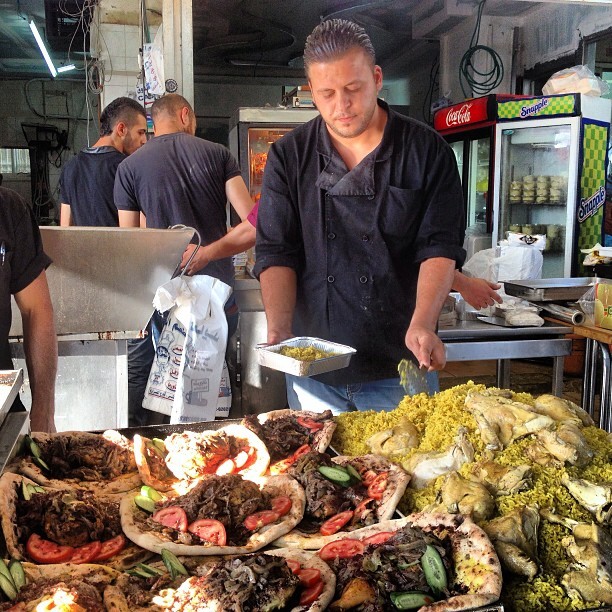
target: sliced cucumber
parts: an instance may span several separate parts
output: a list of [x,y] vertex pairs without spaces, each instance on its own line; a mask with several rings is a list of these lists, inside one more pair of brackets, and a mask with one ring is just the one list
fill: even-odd
[[50,471],[50,469],[46,462],[41,458],[39,457],[33,456],[33,462],[37,465],[43,469],[47,471]]
[[346,470],[353,480],[355,482],[361,482],[362,479],[358,471],[349,463],[344,466]]
[[11,560],[8,567],[14,584],[17,590],[20,590],[26,583],[26,577],[22,565],[19,561],[15,560]]
[[155,503],[152,499],[143,495],[136,495],[134,499],[135,504],[140,508],[147,512],[151,513],[155,512],[155,507],[156,509]]
[[156,576],[165,575],[163,574],[167,573],[160,569],[154,567],[150,565],[143,563],[139,563],[136,567],[141,570],[149,574],[151,577]]
[[25,480],[22,480],[22,488],[21,486],[23,499],[27,501],[30,500],[31,496],[31,489],[29,484],[28,482],[27,484]]
[[28,447],[32,456],[40,459],[42,456],[40,448],[38,444],[27,434],[24,439],[26,444]]
[[0,574],[0,588],[10,600],[16,599],[18,592],[16,588],[12,581],[3,574]]
[[126,571],[129,575],[135,576],[141,578],[148,579],[152,577],[153,576],[149,573],[137,567],[133,568]]
[[332,482],[339,485],[344,486],[349,486],[351,481],[351,477],[347,471],[343,468],[338,466],[319,466],[317,469],[323,476]]
[[439,594],[447,589],[447,576],[445,567],[442,559],[437,549],[433,546],[428,544],[425,551],[420,560],[424,575],[428,585],[433,590],[435,594]]
[[15,586],[13,580],[13,578],[8,566],[7,565],[4,561],[4,560],[0,558],[0,574],[9,580],[13,586]]
[[161,553],[162,559],[172,578],[172,579],[176,578],[179,574],[185,575],[189,575],[187,570],[184,566],[172,552],[166,549],[162,549]]
[[141,495],[149,498],[155,502],[163,500],[164,496],[152,487],[144,484],[141,488]]
[[153,438],[151,441],[154,446],[165,455],[167,452],[166,446],[164,440],[157,438]]
[[408,592],[395,592],[390,594],[391,601],[397,610],[416,610],[423,606],[434,602],[434,598],[426,593],[416,591]]

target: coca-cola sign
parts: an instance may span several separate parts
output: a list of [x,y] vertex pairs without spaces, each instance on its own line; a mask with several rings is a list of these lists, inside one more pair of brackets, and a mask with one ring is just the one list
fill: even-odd
[[436,130],[441,131],[460,129],[465,126],[484,121],[488,119],[487,105],[488,101],[488,97],[482,97],[451,106],[437,111],[434,118],[434,126]]

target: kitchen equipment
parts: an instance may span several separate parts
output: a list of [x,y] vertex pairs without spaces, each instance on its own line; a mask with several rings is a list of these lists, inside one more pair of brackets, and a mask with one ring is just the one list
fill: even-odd
[[18,394],[23,382],[23,369],[17,370],[0,370],[0,424],[3,422],[13,403]]
[[540,302],[555,301],[575,301],[581,298],[588,289],[601,280],[595,277],[587,278],[558,278],[504,281],[504,286],[505,292],[510,295],[530,301]]
[[[312,376],[347,367],[352,356],[356,352],[355,348],[313,337],[295,337],[274,345],[262,346],[258,347],[258,364],[297,376]],[[289,347],[300,348],[313,347],[318,350],[333,353],[332,356],[312,361],[302,361],[280,354],[281,347]]]
[[420,368],[413,362],[403,358],[398,365],[398,372],[400,376],[400,383],[404,389],[407,395],[413,396],[422,393],[430,394],[426,378],[426,369]]
[[493,325],[512,328],[523,327],[521,326],[513,325],[507,322],[504,317],[496,316],[478,316],[476,320]]

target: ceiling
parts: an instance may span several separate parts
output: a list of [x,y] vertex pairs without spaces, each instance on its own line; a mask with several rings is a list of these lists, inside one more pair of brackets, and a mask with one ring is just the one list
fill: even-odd
[[[196,79],[258,77],[294,77],[303,75],[301,59],[305,38],[321,19],[336,17],[352,19],[364,26],[370,35],[377,52],[378,63],[393,70],[393,59],[411,50],[416,57],[427,47],[428,43],[465,20],[475,23],[477,0],[193,0],[194,71]],[[81,8],[95,5],[95,0],[0,0],[0,77],[27,77],[48,76],[48,71],[27,23],[32,17],[44,32],[54,62],[57,66],[81,59],[88,43],[84,35],[89,19],[81,14]],[[486,0],[484,15],[523,17],[543,3],[535,0]],[[114,4],[122,10],[125,0]],[[386,77],[399,76],[386,70]],[[71,78],[80,73],[69,72]]]

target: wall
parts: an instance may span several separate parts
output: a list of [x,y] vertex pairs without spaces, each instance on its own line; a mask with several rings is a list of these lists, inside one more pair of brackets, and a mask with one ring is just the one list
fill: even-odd
[[[69,151],[64,151],[59,159],[54,151],[49,153],[49,187],[53,198],[59,203],[58,183],[61,167],[72,155],[87,143],[87,125],[90,125],[90,138],[97,139],[97,121],[78,121],[76,117],[87,118],[87,111],[85,101],[85,82],[71,79],[50,79],[14,80],[4,80],[2,84],[2,96],[0,96],[0,147],[27,147],[26,139],[21,127],[22,122],[57,126],[59,131],[67,130]],[[4,177],[3,186],[12,188],[21,193],[31,204],[30,176],[8,176]],[[96,101],[91,99],[91,112],[97,117]]]

